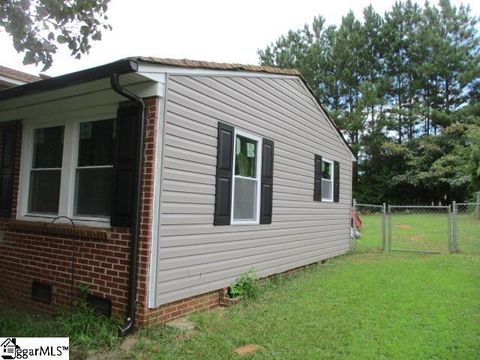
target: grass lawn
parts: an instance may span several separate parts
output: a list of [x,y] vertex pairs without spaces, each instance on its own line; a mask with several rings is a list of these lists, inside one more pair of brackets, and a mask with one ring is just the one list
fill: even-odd
[[83,358],[90,352],[105,348],[110,348],[119,344],[120,340],[118,336],[118,327],[120,323],[120,319],[108,319],[103,317],[99,317],[88,307],[84,304],[80,306],[72,313],[64,311],[60,311],[53,316],[39,315],[20,310],[11,304],[8,305],[4,304],[0,306],[0,337],[70,337],[70,344],[74,350],[70,353],[78,356],[71,356],[72,359]]
[[260,359],[480,359],[480,257],[454,254],[430,255],[397,253],[389,255],[378,253],[361,253],[332,260],[286,280],[267,285],[259,299],[222,311],[213,311],[189,317],[198,325],[198,331],[190,337],[159,326],[141,331],[140,342],[135,355],[137,359],[235,359],[234,348],[251,343],[261,345],[264,349],[251,358]]

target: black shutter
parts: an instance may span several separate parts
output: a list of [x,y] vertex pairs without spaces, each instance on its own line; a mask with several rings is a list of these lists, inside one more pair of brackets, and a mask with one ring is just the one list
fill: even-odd
[[316,155],[315,154],[314,163],[314,194],[314,201],[321,201],[322,197],[321,195],[322,189],[322,156]]
[[340,188],[340,168],[339,163],[338,161],[334,161],[334,202],[339,202]]
[[274,145],[273,141],[267,139],[263,139],[262,152],[262,162],[261,187],[260,224],[270,224],[272,221],[272,207],[273,185],[273,174],[274,152]]
[[0,218],[10,218],[12,209],[13,191],[13,184],[15,161],[17,131],[18,127],[18,122],[10,123],[3,126],[1,134],[0,175]]
[[231,218],[231,201],[232,183],[233,161],[234,129],[232,126],[219,122],[218,125],[217,152],[216,188],[215,199],[214,225],[229,225]]
[[137,194],[137,172],[140,164],[138,164],[139,140],[139,135],[140,124],[142,117],[140,106],[129,103],[122,103],[117,112],[115,141],[114,162],[113,193],[111,219],[111,226],[131,227],[133,221],[135,201]]

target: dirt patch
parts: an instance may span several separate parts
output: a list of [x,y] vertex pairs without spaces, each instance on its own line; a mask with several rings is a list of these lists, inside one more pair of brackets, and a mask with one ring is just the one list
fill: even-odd
[[411,234],[410,239],[416,241],[420,241],[424,242],[426,239],[425,235],[412,235]]
[[250,355],[262,349],[257,345],[253,344],[249,344],[236,348],[234,351],[235,353],[241,357],[244,356]]
[[412,229],[412,226],[407,224],[400,224],[396,226],[398,227],[397,228],[405,230],[409,230]]

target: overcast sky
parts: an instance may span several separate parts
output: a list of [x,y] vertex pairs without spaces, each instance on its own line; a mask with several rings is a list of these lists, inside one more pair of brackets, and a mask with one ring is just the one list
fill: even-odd
[[[58,75],[95,66],[129,56],[139,55],[237,63],[258,64],[257,50],[263,48],[290,29],[296,29],[311,21],[315,15],[325,16],[327,24],[339,24],[342,18],[351,8],[357,16],[361,18],[362,9],[370,4],[381,14],[390,9],[395,0],[295,0],[291,1],[279,0],[247,0],[232,2],[225,0],[184,1],[134,0],[111,0],[108,15],[113,31],[104,33],[103,41],[92,43],[93,47],[89,55],[85,56],[80,60],[73,60],[67,51],[60,51],[54,58],[54,64],[46,73],[50,75]],[[40,73],[41,67],[22,65],[23,56],[15,52],[8,36],[0,33],[1,65],[36,74]],[[454,5],[469,4],[475,17],[480,15],[480,0],[451,1]]]

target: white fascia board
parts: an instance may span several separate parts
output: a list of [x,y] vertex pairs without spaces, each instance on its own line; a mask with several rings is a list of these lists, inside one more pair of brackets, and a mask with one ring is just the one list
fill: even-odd
[[23,85],[27,83],[27,82],[15,79],[2,75],[0,75],[0,82],[5,84],[8,85],[15,85],[13,86]]
[[172,75],[179,75],[212,76],[244,77],[278,78],[287,79],[295,79],[299,76],[293,75],[288,75],[268,73],[263,72],[243,71],[218,70],[212,69],[188,68],[162,65],[151,63],[139,63],[139,71],[142,75],[147,74],[154,76],[160,73]]
[[336,127],[336,125],[334,125],[333,120],[319,104],[319,100],[313,95],[307,87],[307,86],[302,79],[299,79],[299,82],[304,89],[305,93],[313,99],[315,105],[319,111],[325,118],[330,127],[336,135],[343,145],[351,155],[352,161],[356,161],[355,157],[351,149],[346,145],[346,141],[343,137],[343,133],[341,136],[339,133]]

